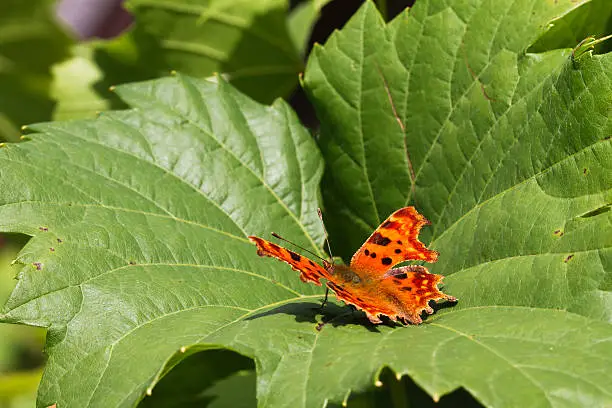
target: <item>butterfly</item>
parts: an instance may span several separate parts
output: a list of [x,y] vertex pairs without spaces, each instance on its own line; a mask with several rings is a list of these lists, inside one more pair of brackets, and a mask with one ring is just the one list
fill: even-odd
[[422,226],[430,224],[414,207],[405,207],[394,212],[379,226],[353,256],[349,266],[337,264],[323,259],[323,267],[304,256],[256,236],[249,236],[250,240],[256,244],[258,255],[276,258],[287,263],[295,270],[300,271],[300,279],[304,282],[312,282],[321,287],[321,278],[326,279],[326,286],[333,291],[338,299],[359,309],[364,311],[368,319],[375,324],[382,323],[381,316],[386,316],[391,320],[420,324],[422,320],[421,315],[424,310],[428,315],[434,312],[428,301],[443,299],[454,302],[458,300],[454,297],[443,293],[437,288],[443,276],[430,273],[423,265],[393,266],[408,260],[420,260],[428,262],[437,262],[438,252],[428,249],[417,239]]

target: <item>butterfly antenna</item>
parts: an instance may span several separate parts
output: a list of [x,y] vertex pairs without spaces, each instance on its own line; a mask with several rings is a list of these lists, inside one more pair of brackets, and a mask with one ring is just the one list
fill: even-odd
[[282,237],[278,234],[272,231],[271,235],[278,239],[279,239],[288,243],[312,255],[325,262],[329,262],[328,261],[320,256],[309,250],[299,245],[298,245],[291,241]]
[[325,236],[325,240],[329,254],[330,259],[329,260],[330,263],[333,263],[333,257],[329,241],[329,237],[323,220],[321,208],[317,208],[317,212],[319,217],[321,221]]

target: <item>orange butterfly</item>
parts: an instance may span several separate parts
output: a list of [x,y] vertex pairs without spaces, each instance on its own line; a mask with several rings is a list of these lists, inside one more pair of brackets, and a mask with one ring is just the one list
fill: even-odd
[[407,260],[423,260],[429,262],[437,262],[438,252],[427,249],[417,238],[422,226],[430,223],[413,207],[405,207],[396,211],[381,224],[353,256],[349,266],[339,265],[323,260],[323,267],[307,258],[273,243],[254,236],[248,238],[257,245],[258,255],[274,257],[288,263],[294,269],[300,272],[300,279],[304,282],[313,282],[321,287],[320,277],[326,279],[326,286],[335,292],[337,298],[364,311],[371,322],[376,324],[382,322],[379,316],[384,315],[395,321],[400,320],[418,324],[422,322],[421,315],[423,311],[432,314],[433,310],[429,305],[429,301],[442,299],[457,301],[455,297],[442,293],[437,286],[444,276],[429,273],[425,266],[413,265],[393,268],[394,265]]

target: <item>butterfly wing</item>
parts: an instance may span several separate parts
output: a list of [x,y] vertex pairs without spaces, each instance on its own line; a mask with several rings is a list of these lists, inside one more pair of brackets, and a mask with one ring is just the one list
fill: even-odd
[[380,302],[377,304],[378,312],[387,315],[392,320],[400,319],[417,325],[422,322],[421,314],[424,310],[428,314],[435,312],[429,304],[431,300],[437,301],[443,299],[453,302],[458,301],[455,297],[445,294],[437,288],[444,276],[429,273],[425,267],[417,265],[410,265],[389,270],[385,275],[385,279],[381,280],[378,289]]
[[413,207],[406,207],[398,210],[389,216],[373,233],[353,256],[350,265],[353,270],[367,271],[372,274],[381,276],[393,266],[407,260],[423,260],[429,262],[437,262],[438,252],[427,249],[418,239],[418,235],[422,226],[430,223]]
[[253,236],[247,237],[257,245],[257,254],[260,256],[267,256],[276,258],[289,264],[295,270],[300,272],[300,279],[304,282],[312,282],[321,287],[320,278],[331,279],[331,276],[327,270],[311,260],[301,255],[261,238]]

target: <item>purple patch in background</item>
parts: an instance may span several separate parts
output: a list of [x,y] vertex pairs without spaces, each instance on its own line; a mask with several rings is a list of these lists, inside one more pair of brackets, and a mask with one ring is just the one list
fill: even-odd
[[56,12],[57,16],[60,20],[74,31],[81,40],[96,38],[108,39],[117,36],[130,26],[133,20],[131,14],[122,7],[123,0],[60,0],[57,6]]

